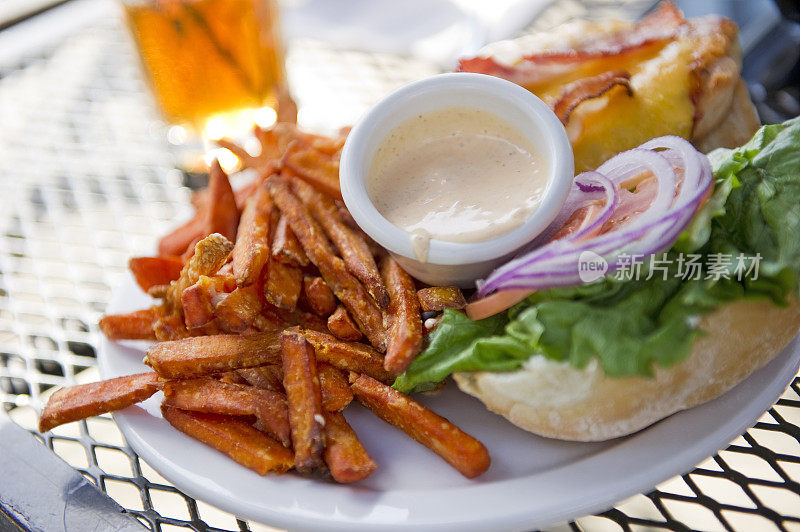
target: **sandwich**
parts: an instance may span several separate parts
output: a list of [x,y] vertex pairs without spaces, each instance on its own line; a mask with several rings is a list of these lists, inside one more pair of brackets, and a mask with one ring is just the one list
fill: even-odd
[[467,314],[447,309],[424,350],[393,385],[404,392],[433,390],[451,374],[458,386],[519,427],[546,437],[580,441],[605,440],[633,433],[665,417],[720,396],[780,353],[800,329],[800,306],[797,301],[800,275],[800,116],[782,124],[762,126],[751,140],[737,149],[717,149],[705,156],[679,137],[662,137],[616,156],[594,171],[578,175],[563,214],[544,238],[478,283],[477,300],[467,306]]
[[721,16],[687,19],[670,3],[664,2],[640,22],[575,21],[550,32],[490,46],[482,56],[461,60],[460,69],[503,77],[529,89],[549,104],[563,122],[572,143],[578,175],[566,204],[553,224],[509,262],[478,283],[476,295],[465,311],[445,310],[422,352],[393,385],[405,393],[435,390],[451,375],[459,387],[521,428],[546,437],[579,441],[600,441],[631,434],[674,413],[720,396],[779,354],[800,330],[800,306],[797,299],[800,270],[800,118],[762,128],[740,75],[741,59],[735,24]]

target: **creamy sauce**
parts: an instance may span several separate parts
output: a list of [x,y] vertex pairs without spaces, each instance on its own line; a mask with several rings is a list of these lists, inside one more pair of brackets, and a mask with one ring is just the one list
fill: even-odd
[[450,107],[416,116],[399,125],[379,145],[370,168],[368,191],[378,211],[393,224],[409,232],[417,260],[426,261],[430,239],[458,242],[481,242],[503,235],[520,226],[538,208],[545,188],[548,170],[546,163],[534,146],[514,127],[490,112],[468,107]]

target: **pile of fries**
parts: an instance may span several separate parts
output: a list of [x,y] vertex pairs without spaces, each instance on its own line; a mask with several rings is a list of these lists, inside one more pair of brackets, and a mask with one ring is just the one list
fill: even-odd
[[158,256],[132,258],[129,266],[139,286],[160,302],[149,309],[101,318],[100,328],[110,340],[141,339],[157,341],[147,351],[144,362],[154,371],[56,391],[39,418],[42,432],[68,422],[124,408],[163,391],[162,416],[178,430],[213,447],[260,474],[285,472],[293,469],[302,474],[330,477],[339,482],[354,482],[367,477],[377,468],[341,412],[355,399],[380,417],[431,449],[469,479],[487,471],[491,461],[484,445],[445,419],[389,386],[421,350],[427,330],[422,318],[446,308],[462,309],[466,301],[455,287],[420,287],[391,257],[356,226],[342,202],[337,166],[346,133],[332,139],[302,132],[292,123],[279,123],[269,129],[255,129],[262,150],[255,158],[230,141],[220,141],[257,175],[251,183],[235,191],[218,163],[211,166],[208,188],[195,194],[196,216],[160,240]]

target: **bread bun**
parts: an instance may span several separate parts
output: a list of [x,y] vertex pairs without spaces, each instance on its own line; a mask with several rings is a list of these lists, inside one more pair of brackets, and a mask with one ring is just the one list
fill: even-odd
[[667,369],[658,368],[653,378],[635,377],[607,378],[595,360],[582,370],[538,355],[533,357],[518,371],[503,373],[480,372],[454,374],[455,381],[462,390],[478,398],[492,411],[500,414],[519,427],[539,435],[559,439],[581,441],[600,441],[631,434],[671,414],[700,404],[720,396],[779,354],[800,329],[800,307],[795,301],[790,307],[778,307],[767,301],[739,301],[722,307],[700,318],[698,327],[708,334],[697,339],[687,359]]

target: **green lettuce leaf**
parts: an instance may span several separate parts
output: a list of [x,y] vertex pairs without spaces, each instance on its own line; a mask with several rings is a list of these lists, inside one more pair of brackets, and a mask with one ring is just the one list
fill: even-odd
[[[651,375],[656,366],[668,367],[686,358],[695,339],[703,333],[696,328],[699,316],[741,298],[768,298],[778,305],[785,305],[790,294],[797,293],[800,276],[800,117],[781,124],[762,127],[746,145],[734,150],[719,149],[709,154],[715,178],[715,191],[668,253],[666,273],[652,269],[637,280],[619,280],[611,276],[586,285],[537,292],[502,315],[474,322],[456,311],[446,311],[440,324],[432,333],[427,347],[393,385],[403,392],[430,390],[454,371],[513,371],[536,353],[581,368],[595,358],[608,376]],[[701,255],[700,263],[707,265],[714,254],[755,257],[759,268],[757,278],[752,273],[737,280],[735,259],[729,266],[729,277],[705,279],[705,268],[700,279],[681,279],[679,253]]]

